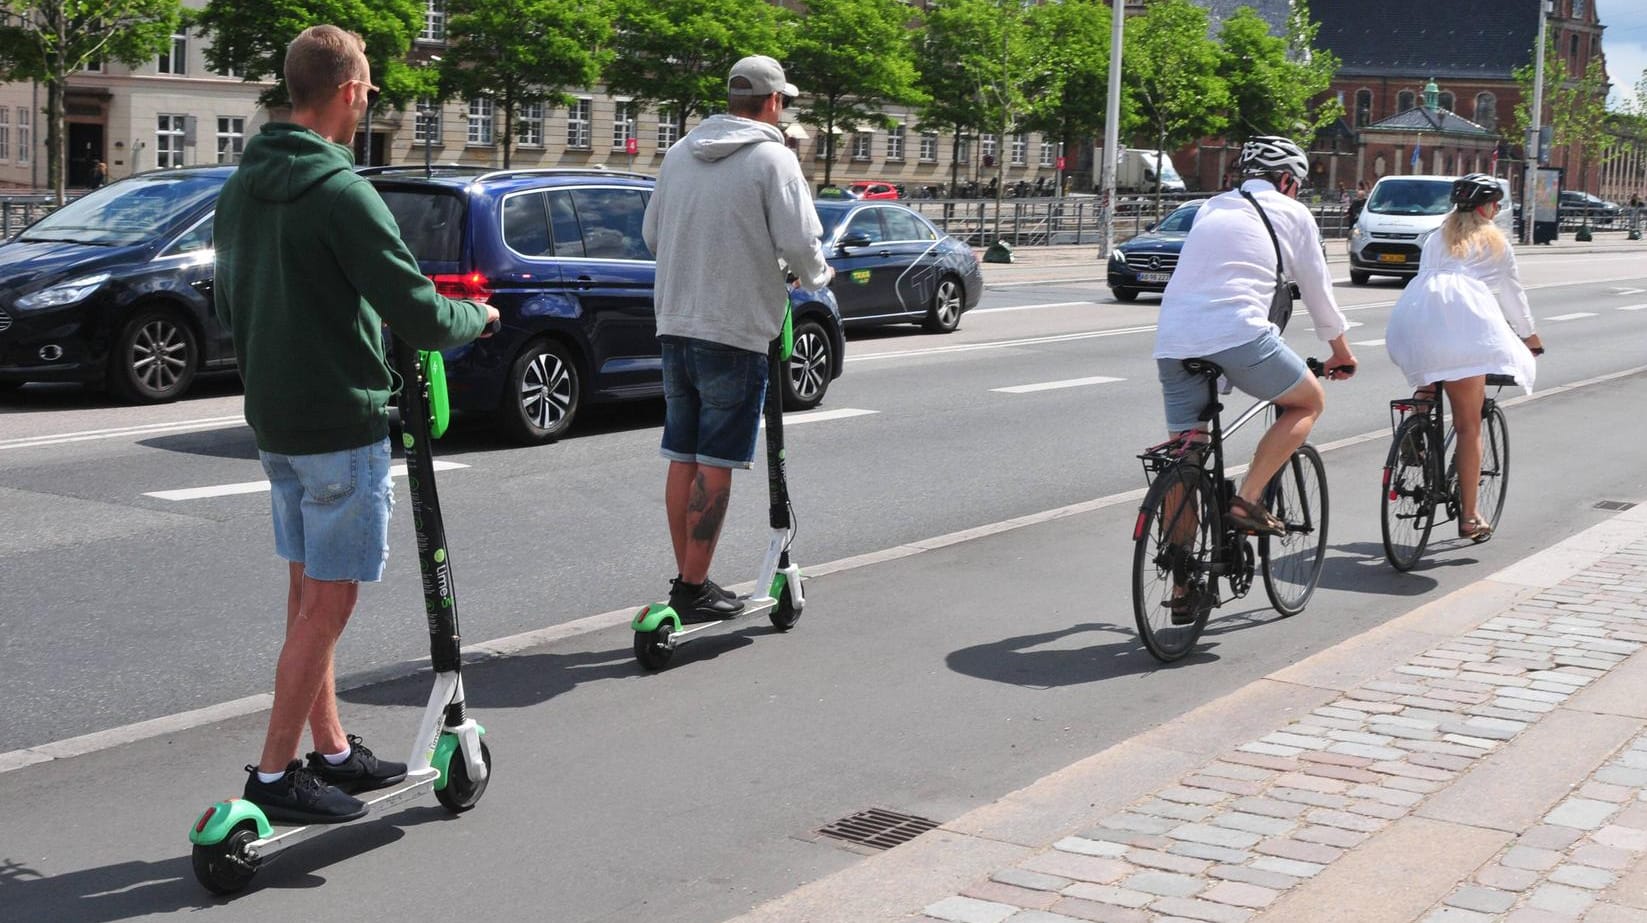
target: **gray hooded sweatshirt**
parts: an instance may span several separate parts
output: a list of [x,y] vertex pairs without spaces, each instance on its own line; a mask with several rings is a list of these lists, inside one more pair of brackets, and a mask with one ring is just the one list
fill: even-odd
[[645,214],[643,236],[657,258],[655,303],[657,334],[695,338],[762,354],[780,332],[788,296],[780,258],[806,289],[823,287],[828,269],[819,239],[822,229],[795,155],[784,145],[782,133],[772,125],[737,116],[714,115],[704,121],[667,152]]

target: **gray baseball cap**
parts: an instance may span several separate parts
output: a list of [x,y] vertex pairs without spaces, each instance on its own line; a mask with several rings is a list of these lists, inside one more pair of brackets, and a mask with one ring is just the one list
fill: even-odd
[[[732,68],[728,76],[729,94],[736,96],[765,96],[775,93],[781,93],[792,100],[800,94],[795,86],[787,81],[783,68],[775,59],[761,54],[742,58]],[[742,77],[751,84],[748,89],[732,87],[731,80]]]

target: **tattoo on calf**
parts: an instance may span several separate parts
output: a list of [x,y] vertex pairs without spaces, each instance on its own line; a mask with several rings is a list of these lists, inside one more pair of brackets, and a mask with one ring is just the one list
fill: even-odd
[[691,528],[691,538],[696,541],[712,541],[718,536],[729,504],[729,490],[722,489],[711,495],[705,495],[705,503],[701,510],[701,514]]

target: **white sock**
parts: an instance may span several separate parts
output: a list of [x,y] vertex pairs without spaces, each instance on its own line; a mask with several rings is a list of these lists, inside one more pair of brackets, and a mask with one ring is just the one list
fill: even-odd
[[331,754],[323,754],[324,758],[328,764],[335,766],[340,765],[347,761],[352,753],[352,745],[339,753]]
[[264,784],[270,784],[279,781],[285,774],[284,770],[273,773],[268,773],[258,770],[257,775],[260,782]]

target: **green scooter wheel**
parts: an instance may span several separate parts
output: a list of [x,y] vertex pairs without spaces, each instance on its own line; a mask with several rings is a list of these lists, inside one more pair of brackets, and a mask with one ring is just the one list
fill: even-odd
[[192,851],[192,866],[198,881],[213,894],[228,895],[240,892],[250,883],[258,868],[258,860],[247,854],[247,847],[257,839],[256,825],[250,821],[245,821],[235,827],[229,835],[216,843],[205,845],[196,844]]
[[634,650],[636,658],[644,668],[655,671],[663,669],[672,658],[673,650],[667,643],[673,632],[673,624],[666,620],[650,631],[635,631]]
[[438,801],[452,813],[463,813],[474,807],[482,796],[491,778],[492,762],[489,749],[483,739],[481,743],[481,759],[487,770],[486,778],[477,782],[470,779],[466,760],[462,756],[461,749],[451,754],[446,771],[446,784],[435,792]]
[[801,607],[796,607],[790,587],[786,580],[783,587],[777,594],[777,602],[769,615],[770,622],[777,629],[781,631],[788,631],[794,626],[801,616]]

